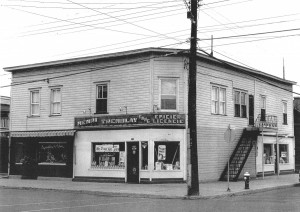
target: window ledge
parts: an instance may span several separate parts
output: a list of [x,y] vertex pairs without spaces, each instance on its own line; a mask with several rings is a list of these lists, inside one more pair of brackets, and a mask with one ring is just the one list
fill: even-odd
[[103,114],[101,115],[110,114],[108,112],[104,113],[93,113],[96,115],[100,115]]
[[40,117],[40,115],[28,115],[27,118],[36,118]]
[[55,115],[57,114],[51,114],[53,115],[49,115],[49,117],[59,117],[63,115],[60,114]]
[[220,116],[228,116],[225,114],[217,114],[211,113],[211,115]]

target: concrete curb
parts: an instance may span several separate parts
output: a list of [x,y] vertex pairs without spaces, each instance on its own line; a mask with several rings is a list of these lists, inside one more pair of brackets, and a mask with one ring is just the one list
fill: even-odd
[[38,190],[53,191],[74,192],[78,193],[96,195],[100,196],[119,197],[145,198],[156,199],[185,199],[185,200],[216,199],[227,197],[230,197],[247,195],[275,190],[283,189],[285,188],[296,187],[300,186],[300,183],[294,183],[296,184],[284,185],[279,186],[257,189],[251,189],[243,191],[231,192],[221,194],[206,196],[188,196],[186,195],[182,196],[160,195],[150,194],[128,193],[116,192],[100,191],[78,190],[74,189],[56,188],[44,188],[32,187],[28,187],[20,186],[22,187],[11,186],[7,186],[1,185],[0,188],[9,189],[31,190]]

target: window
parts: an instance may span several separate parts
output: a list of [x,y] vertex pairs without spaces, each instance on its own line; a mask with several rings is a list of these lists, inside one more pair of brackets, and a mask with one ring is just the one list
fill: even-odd
[[103,169],[125,169],[125,144],[124,142],[121,142],[117,143],[93,143],[92,146],[92,159],[91,166],[92,168]]
[[289,163],[289,155],[288,148],[288,144],[279,144],[279,158],[280,156],[279,162],[282,163]]
[[274,164],[274,159],[275,159],[274,157],[273,144],[264,144],[264,164]]
[[102,85],[97,85],[97,90],[96,107],[96,113],[102,114],[106,114],[108,111],[107,112],[108,106],[107,108],[108,102],[108,85],[106,84],[100,84]]
[[215,114],[219,114],[224,115],[226,114],[226,89],[221,87],[213,86],[212,87],[211,104],[211,113]]
[[61,115],[61,89],[59,88],[53,88],[55,89],[51,89],[51,105],[50,107],[51,115]]
[[23,142],[16,142],[14,145],[14,156],[15,162],[16,164],[23,163],[24,158],[25,154],[25,150]]
[[155,159],[155,170],[180,170],[180,142],[155,142],[154,161]]
[[283,124],[286,125],[287,125],[287,102],[283,101],[282,103],[283,107]]
[[39,146],[38,159],[39,164],[56,165],[66,165],[67,159],[67,142],[39,142]]
[[239,91],[235,91],[234,101],[235,103],[235,117],[239,117],[246,118],[247,116],[247,107],[246,100],[247,94],[244,92]]
[[141,154],[141,159],[142,157],[141,166],[141,170],[148,170],[148,142],[146,141],[142,141],[141,144],[141,148],[142,146],[141,151],[142,149]]
[[261,121],[266,121],[266,97],[264,96],[260,96],[260,101],[261,115]]
[[160,90],[160,104],[161,110],[177,110],[177,80],[175,79],[161,79],[160,81],[161,85]]
[[38,90],[34,90],[30,91],[30,115],[33,116],[38,116],[40,113],[40,91]]

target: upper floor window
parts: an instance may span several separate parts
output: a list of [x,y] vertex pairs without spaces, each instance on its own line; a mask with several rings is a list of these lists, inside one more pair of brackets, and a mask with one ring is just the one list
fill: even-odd
[[160,104],[161,110],[177,110],[177,80],[175,79],[161,79],[160,81],[161,85],[160,90]]
[[287,121],[287,102],[285,101],[282,102],[282,108],[283,106],[282,110],[283,108],[283,124],[287,125],[288,124]]
[[244,92],[239,91],[235,91],[234,99],[235,105],[235,117],[239,117],[246,118],[247,116],[247,107],[246,98],[247,94]]
[[261,119],[259,120],[263,121],[266,121],[266,96],[260,96],[260,101],[261,115]]
[[31,90],[30,93],[30,115],[32,116],[36,116],[40,115],[40,90]]
[[96,106],[96,113],[102,114],[106,114],[108,111],[108,84],[99,84],[98,86],[97,84],[97,89]]
[[211,113],[215,114],[219,114],[224,115],[226,114],[226,89],[222,87],[216,86],[212,86],[211,95]]
[[51,90],[51,104],[50,109],[51,113],[49,114],[54,115],[61,115],[61,88],[54,88],[52,89]]

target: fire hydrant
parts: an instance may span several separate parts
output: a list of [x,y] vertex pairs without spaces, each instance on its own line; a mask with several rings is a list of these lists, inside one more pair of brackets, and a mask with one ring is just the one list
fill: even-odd
[[245,188],[245,189],[249,189],[249,188],[250,174],[247,172],[244,173]]

